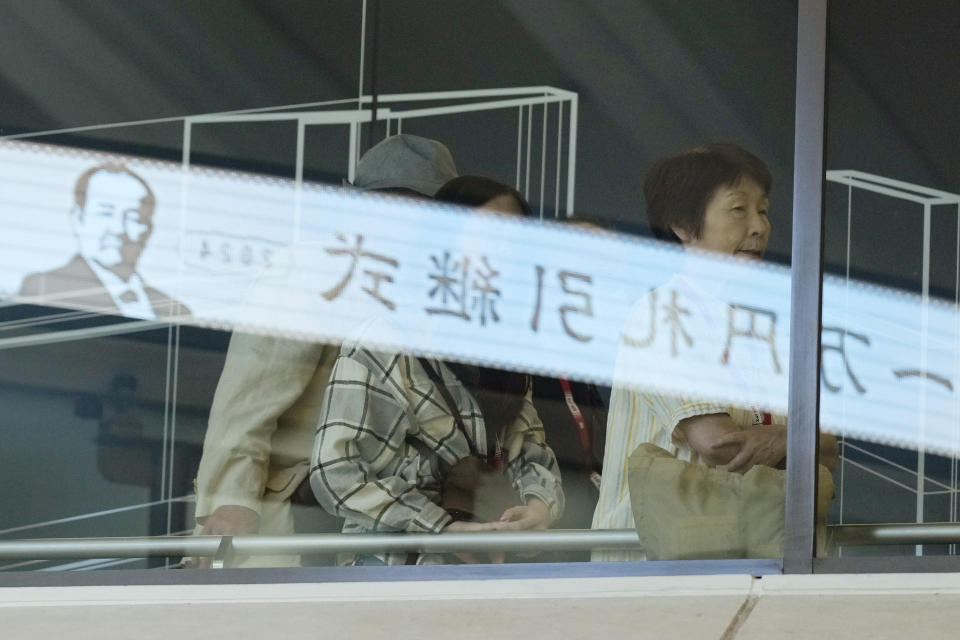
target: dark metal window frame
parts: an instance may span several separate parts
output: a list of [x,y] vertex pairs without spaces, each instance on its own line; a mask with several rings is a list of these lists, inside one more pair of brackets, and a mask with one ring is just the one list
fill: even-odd
[[819,419],[820,332],[821,324],[824,165],[826,124],[826,89],[828,0],[801,0],[798,4],[793,202],[791,320],[788,409],[788,425],[784,554],[783,573],[812,573],[815,545],[815,504],[817,473],[817,434]]

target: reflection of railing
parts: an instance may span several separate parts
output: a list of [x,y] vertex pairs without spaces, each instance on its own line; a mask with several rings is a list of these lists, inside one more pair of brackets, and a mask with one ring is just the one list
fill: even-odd
[[638,549],[639,542],[636,532],[631,529],[616,530],[563,530],[485,533],[429,534],[332,534],[277,536],[224,536],[45,539],[0,541],[0,560],[72,558],[127,558],[195,556],[214,557],[214,566],[221,566],[233,556],[318,553],[322,554],[396,552],[449,553],[458,552],[482,552],[565,551],[603,549]]
[[132,333],[137,333],[154,329],[170,327],[171,322],[167,320],[136,320],[136,321],[116,323],[112,322],[104,325],[79,329],[73,329],[58,331],[51,331],[29,335],[0,339],[0,349],[6,349],[75,341],[85,339],[109,337]]
[[960,543],[960,523],[947,523],[868,524],[836,525],[828,527],[828,542],[830,546],[907,545],[930,544],[953,544]]
[[[234,556],[400,552],[419,552],[423,553],[565,551],[604,549],[640,550],[640,541],[634,529],[609,530],[567,530],[441,534],[332,534],[277,536],[191,536],[13,540],[0,542],[0,560],[76,558],[213,557],[213,567],[224,567]],[[828,527],[829,546],[944,544],[960,543],[960,523],[905,523],[888,524],[832,525]]]
[[[933,379],[934,375],[929,370],[931,323],[931,253],[934,215],[960,218],[960,195],[886,177],[855,170],[831,170],[826,172],[826,181],[847,185],[847,233],[846,272],[848,281],[851,262],[849,233],[852,228],[853,202],[867,201],[866,210],[875,215],[876,203],[863,197],[867,193],[892,199],[897,205],[897,214],[914,212],[922,222],[921,281],[921,298],[918,316],[920,335],[917,364],[924,379]],[[905,470],[915,476],[915,488],[903,487],[916,495],[916,521],[922,522],[925,515],[925,497],[933,493],[926,489],[927,483],[940,484],[926,474],[926,449],[925,436],[928,431],[930,417],[933,401],[928,402],[928,388],[923,386],[916,411],[918,432],[916,472]],[[842,444],[841,455],[847,464],[851,463],[845,452],[850,445],[845,440]],[[896,484],[896,480],[861,466],[866,471]],[[955,426],[960,416],[955,408],[951,415],[950,423]],[[845,323],[850,321],[849,301],[843,312]],[[957,493],[956,477],[947,488],[952,493]],[[955,247],[955,259],[960,264],[960,242]],[[955,378],[960,361],[953,358],[953,373]],[[951,506],[949,518],[956,521],[956,508]],[[960,339],[955,333],[948,337]],[[954,294],[960,297],[960,287]],[[894,464],[889,460],[879,458],[889,464]],[[950,351],[956,351],[955,342]],[[825,297],[824,318],[827,306]],[[846,515],[841,511],[841,519]]]

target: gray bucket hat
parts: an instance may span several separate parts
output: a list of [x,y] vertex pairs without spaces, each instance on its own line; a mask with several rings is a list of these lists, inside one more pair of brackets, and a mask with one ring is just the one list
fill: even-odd
[[367,151],[360,159],[357,166],[353,186],[360,189],[369,190],[399,188],[409,189],[432,198],[439,188],[458,175],[451,153],[446,146],[435,140],[408,134],[398,134],[385,139]]

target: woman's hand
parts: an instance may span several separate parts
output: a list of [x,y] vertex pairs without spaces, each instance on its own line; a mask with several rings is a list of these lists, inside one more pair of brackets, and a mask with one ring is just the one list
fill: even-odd
[[[526,504],[513,507],[506,509],[497,522],[478,522],[452,521],[444,528],[442,532],[457,533],[467,533],[489,531],[514,531],[523,530],[546,529],[550,523],[550,516],[549,509],[544,502],[536,498],[530,498]],[[492,563],[503,563],[506,555],[502,552],[491,552],[487,555],[470,552],[458,552],[454,554],[464,563],[479,563],[485,561]]]
[[[504,524],[501,522],[475,522],[461,521],[453,520],[441,531],[444,533],[470,533],[503,530]],[[471,564],[491,563],[498,564],[504,562],[505,556],[504,552],[492,552],[488,554],[469,552],[455,552],[454,554],[462,563]]]
[[550,523],[550,516],[549,509],[543,501],[537,498],[531,497],[526,504],[509,508],[500,516],[500,522],[504,524],[503,530],[515,531],[520,530],[546,529]]
[[754,466],[759,465],[775,467],[786,457],[786,425],[754,425],[740,431],[728,433],[717,438],[712,445],[715,450],[732,445],[738,446],[739,450],[725,466],[730,472],[744,473]]
[[[511,507],[503,513],[500,520],[511,530],[542,530],[547,528],[550,523],[549,509],[544,502],[536,498],[530,498],[526,505]],[[537,555],[537,551],[516,553],[518,558],[531,558]]]

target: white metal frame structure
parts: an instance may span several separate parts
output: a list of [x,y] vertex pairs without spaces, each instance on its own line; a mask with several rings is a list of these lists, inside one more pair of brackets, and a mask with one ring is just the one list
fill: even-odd
[[[558,218],[561,210],[561,178],[565,178],[566,188],[563,209],[567,218],[574,212],[578,110],[577,93],[547,86],[439,92],[428,92],[378,95],[375,121],[386,123],[386,136],[402,133],[406,122],[417,119],[505,109],[517,109],[518,114],[515,186],[530,200],[539,205],[540,218],[544,214],[546,166],[548,154],[548,133],[550,105],[556,105],[556,165],[554,209]],[[354,100],[308,105],[291,105],[250,111],[218,113],[184,117],[183,168],[190,168],[193,128],[203,124],[252,123],[289,121],[297,124],[295,182],[297,188],[302,187],[306,130],[308,126],[349,126],[349,149],[345,164],[347,179],[353,182],[360,153],[361,124],[374,121],[373,96],[363,95]],[[538,114],[541,120],[540,170],[539,181],[531,174],[534,120]],[[418,103],[448,102],[441,106],[417,107]],[[564,139],[566,143],[566,175],[563,174]],[[538,198],[530,198],[539,183]],[[357,104],[355,109],[344,108],[350,102]],[[333,109],[317,108],[325,105],[338,107]]]
[[[524,194],[543,218],[547,200],[552,196],[552,209],[556,216],[573,214],[575,196],[578,108],[577,93],[547,86],[531,86],[458,91],[382,94],[376,96],[376,120],[386,123],[386,135],[411,130],[410,121],[496,110],[516,110],[517,120],[515,187]],[[181,183],[180,210],[181,242],[189,219],[188,203],[193,134],[195,128],[205,124],[295,122],[297,127],[295,177],[297,194],[302,189],[307,126],[349,126],[349,149],[343,173],[352,183],[361,153],[361,125],[373,121],[374,96],[360,94],[357,98],[132,122],[113,123],[3,136],[0,140],[41,139],[55,134],[80,133],[167,122],[183,122],[182,166],[184,179]],[[133,504],[98,512],[76,514],[52,521],[28,523],[0,533],[35,532],[67,522],[100,518],[118,511],[146,509],[163,503],[168,509],[168,534],[177,533],[169,530],[169,511],[173,503],[190,500],[192,496],[173,496],[172,489],[176,419],[177,357],[171,357],[167,385],[171,398],[164,428],[161,500],[157,503]],[[166,328],[171,333],[168,345],[175,350],[179,344],[179,327],[162,320],[142,320],[78,330],[57,331],[5,340],[5,347],[25,346]],[[546,194],[548,156],[555,157],[554,193]],[[299,232],[299,209],[297,205],[293,241]],[[535,128],[541,143],[536,150]],[[17,567],[3,564],[0,571]],[[530,169],[539,164],[539,173]],[[511,141],[503,141],[505,149]]]
[[[930,295],[931,232],[934,207],[945,206],[957,216],[956,261],[956,275],[954,297],[955,308],[960,312],[960,195],[856,170],[831,170],[826,172],[826,181],[847,186],[847,227],[846,280],[850,281],[850,235],[852,228],[851,219],[853,211],[854,189],[865,191],[916,204],[922,207],[923,225],[922,238],[920,370],[927,371]],[[920,444],[917,454],[917,468],[915,472],[873,453],[860,451],[886,465],[893,472],[906,472],[916,477],[916,485],[912,488],[876,471],[864,468],[864,470],[916,494],[916,523],[924,522],[925,496],[930,494],[947,492],[951,495],[950,518],[953,523],[957,521],[956,495],[960,490],[958,486],[957,457],[951,461],[951,477],[949,486],[926,476],[925,469],[926,452],[922,444],[927,418],[925,409],[926,395],[926,389],[921,394],[921,403],[918,409]],[[960,371],[960,358],[954,358],[955,379]],[[846,458],[842,449],[841,456],[843,463],[864,467]],[[954,423],[960,424],[960,407],[956,408]],[[930,492],[925,486],[929,482],[941,488]],[[841,524],[843,521],[843,504],[841,496]],[[843,448],[856,446],[844,442]],[[923,552],[918,544],[917,556]],[[960,325],[955,333],[960,338]]]

